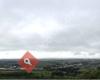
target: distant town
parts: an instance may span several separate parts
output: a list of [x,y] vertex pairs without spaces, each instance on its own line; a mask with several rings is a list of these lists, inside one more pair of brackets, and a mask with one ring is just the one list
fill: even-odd
[[98,59],[41,59],[39,64],[38,65],[35,69],[33,69],[32,73],[28,73],[22,70],[22,69],[18,64],[18,60],[16,59],[17,60],[13,59],[6,59],[8,60],[4,59],[6,60],[0,60],[0,77],[1,79],[5,78],[9,79],[13,78],[24,79],[22,78],[29,79],[34,79],[32,78],[39,79],[49,79],[47,78],[54,79],[67,79],[65,78],[70,79],[84,79],[82,78],[89,79],[99,79],[100,77],[100,60]]

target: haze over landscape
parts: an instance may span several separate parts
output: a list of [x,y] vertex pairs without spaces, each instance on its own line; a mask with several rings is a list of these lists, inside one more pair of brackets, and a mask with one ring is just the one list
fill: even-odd
[[2,59],[21,58],[24,54],[27,51],[33,52],[31,53],[38,58],[100,58],[100,0],[0,0],[0,59]]

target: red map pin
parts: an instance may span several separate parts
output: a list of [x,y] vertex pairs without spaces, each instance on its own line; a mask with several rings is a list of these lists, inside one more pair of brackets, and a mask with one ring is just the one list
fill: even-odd
[[21,67],[21,68],[29,73],[31,73],[34,68],[36,68],[37,64],[38,66],[39,60],[34,57],[29,51],[27,51],[24,56],[20,59],[18,63]]

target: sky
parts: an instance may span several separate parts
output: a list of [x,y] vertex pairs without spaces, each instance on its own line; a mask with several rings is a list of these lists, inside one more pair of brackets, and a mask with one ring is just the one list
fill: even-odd
[[7,58],[20,58],[26,51],[30,51],[33,55],[39,58],[100,58],[100,0],[0,0],[0,59]]

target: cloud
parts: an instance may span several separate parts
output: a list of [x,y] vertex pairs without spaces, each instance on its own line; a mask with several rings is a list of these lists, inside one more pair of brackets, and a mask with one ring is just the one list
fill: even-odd
[[[58,51],[54,52],[44,51],[30,51],[31,54],[38,59],[45,59],[43,58],[47,59],[54,58],[63,59],[67,59],[65,58],[70,59],[74,59],[72,58],[77,59],[99,59],[100,57],[99,58],[100,54],[97,53],[93,54],[92,52],[92,55],[87,52],[83,51],[83,53],[81,50],[80,54],[78,51],[79,54],[74,53],[76,52],[68,51]],[[21,50],[17,51],[19,50],[16,50],[12,51],[0,51],[1,55],[0,54],[0,59],[21,59],[24,55],[26,52],[25,50]]]
[[95,0],[87,0],[89,1],[81,0],[41,0],[8,0],[10,1],[5,0],[1,0],[0,3],[1,3],[0,8],[0,38],[1,36],[0,43],[0,50],[28,50],[47,51],[85,51],[93,53],[100,52],[99,47],[100,49],[100,31],[99,27],[100,23],[100,2],[99,0],[93,1]]

